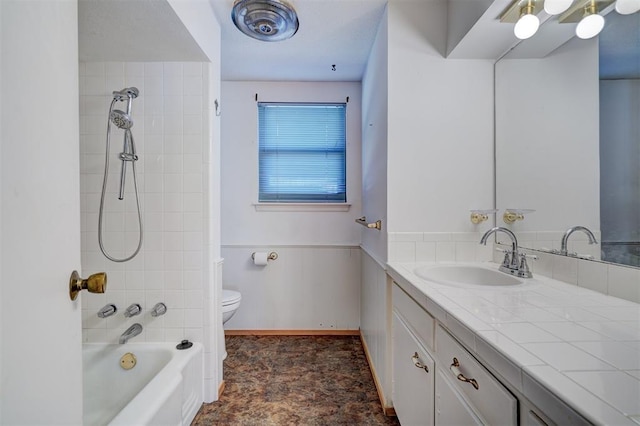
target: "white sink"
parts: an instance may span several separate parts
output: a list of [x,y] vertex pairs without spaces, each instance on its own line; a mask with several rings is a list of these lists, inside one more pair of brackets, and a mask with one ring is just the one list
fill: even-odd
[[509,286],[522,284],[523,280],[499,271],[479,266],[467,265],[430,265],[421,267],[415,269],[414,273],[421,278],[441,284],[450,285],[498,286]]

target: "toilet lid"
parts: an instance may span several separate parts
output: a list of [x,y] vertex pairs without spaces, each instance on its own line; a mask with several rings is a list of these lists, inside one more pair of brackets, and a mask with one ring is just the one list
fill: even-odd
[[240,301],[241,299],[241,293],[237,292],[238,291],[224,289],[222,290],[223,306],[236,303]]

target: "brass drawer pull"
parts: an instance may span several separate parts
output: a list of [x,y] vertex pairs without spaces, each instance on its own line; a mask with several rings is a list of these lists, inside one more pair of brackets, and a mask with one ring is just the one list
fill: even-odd
[[479,389],[479,385],[477,381],[475,379],[471,378],[466,378],[461,372],[459,368],[460,366],[458,359],[454,357],[453,362],[450,367],[451,371],[453,372],[457,379],[461,381],[470,383],[476,390]]
[[424,369],[424,371],[428,373],[429,371],[428,366],[421,363],[419,359],[419,356],[417,352],[415,352],[413,356],[411,358],[413,362],[415,367],[422,369]]

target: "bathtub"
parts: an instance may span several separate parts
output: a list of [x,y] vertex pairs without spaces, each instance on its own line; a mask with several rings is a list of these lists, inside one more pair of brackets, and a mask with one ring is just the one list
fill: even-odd
[[[201,344],[195,343],[191,348],[184,350],[176,350],[176,344],[160,343],[128,343],[123,345],[107,344],[83,344],[83,425],[189,425],[198,411],[203,401],[203,352]],[[137,362],[135,366],[127,371],[120,366],[121,357],[127,353],[135,354]]]

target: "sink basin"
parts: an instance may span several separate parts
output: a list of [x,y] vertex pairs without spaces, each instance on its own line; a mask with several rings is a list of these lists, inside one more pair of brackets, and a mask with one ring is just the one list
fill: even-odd
[[450,285],[498,286],[509,286],[523,284],[522,280],[515,277],[499,271],[478,266],[466,265],[441,265],[431,266],[432,265],[415,268],[414,273],[421,278],[441,284]]

